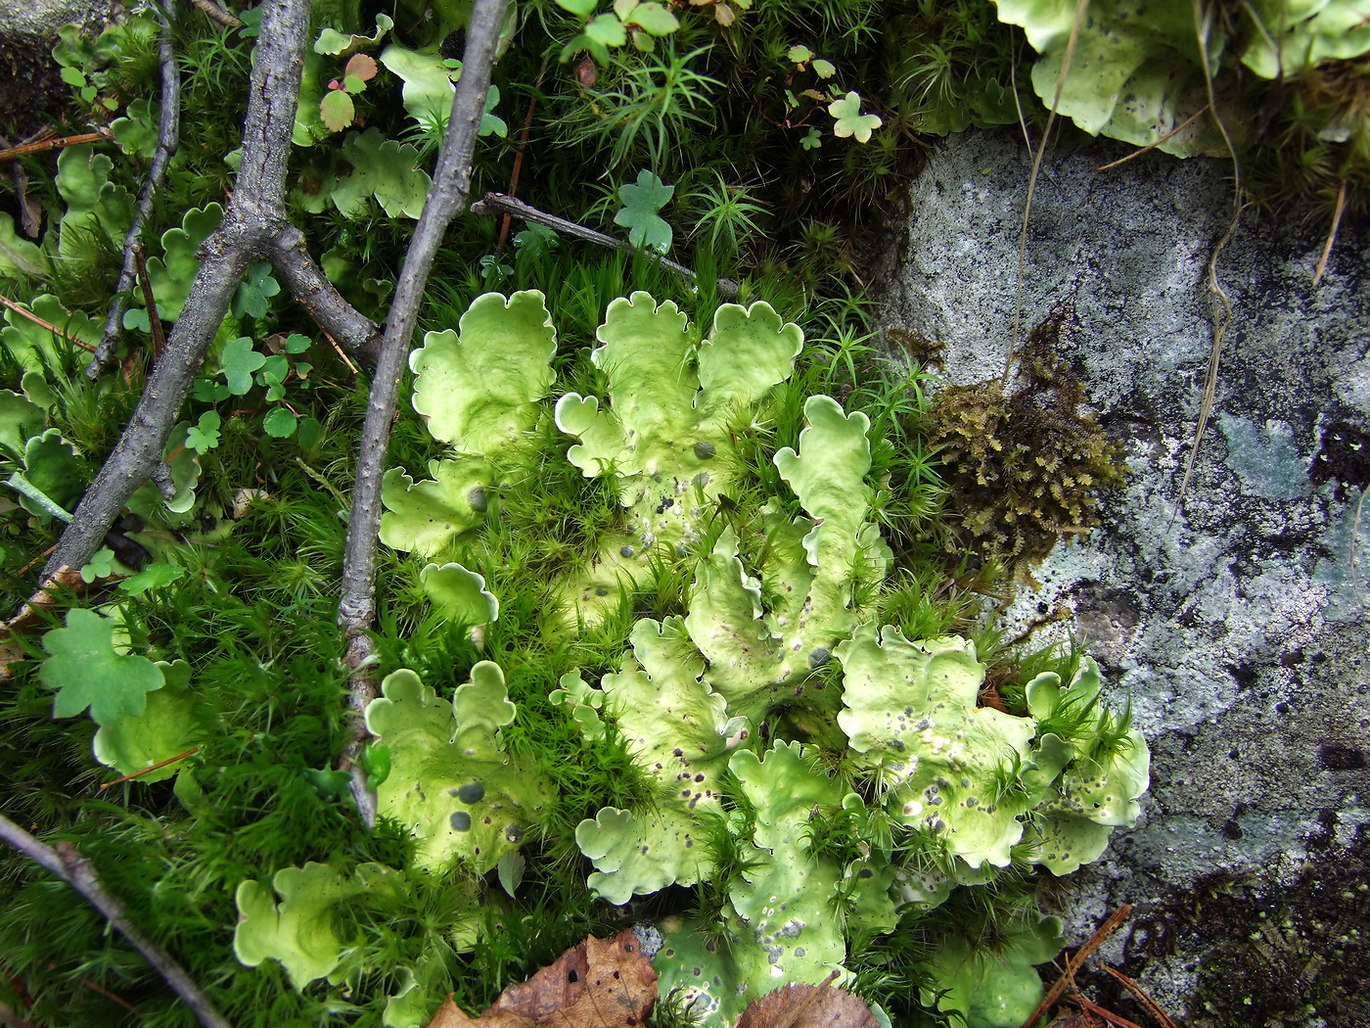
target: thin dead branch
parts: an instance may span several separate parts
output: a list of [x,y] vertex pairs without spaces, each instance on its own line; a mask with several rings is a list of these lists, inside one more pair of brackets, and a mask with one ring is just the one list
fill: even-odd
[[0,1019],[10,1028],[37,1028],[33,1023],[18,1015],[13,1009],[3,1002],[0,1002]]
[[106,890],[89,860],[81,855],[70,842],[63,840],[54,850],[0,814],[0,839],[72,886],[117,930],[129,941],[158,972],[176,994],[195,1014],[200,1023],[208,1028],[230,1028],[229,1023],[179,964],[129,920],[121,902]]
[[[134,245],[133,253],[137,280],[143,294],[145,306],[148,315],[149,331],[152,339],[154,360],[160,359],[166,345],[165,329],[157,308],[154,291],[147,270],[141,243]],[[106,335],[106,341],[110,336]]]
[[62,137],[49,136],[39,140],[0,150],[0,162],[11,161],[56,149],[91,143],[113,141],[113,135],[110,129],[103,127],[95,131]]
[[[518,146],[511,171],[507,196],[513,198],[517,196],[519,179],[534,119],[538,99],[543,81],[551,56],[550,51],[544,55],[536,77],[519,138]],[[507,243],[511,225],[512,214],[505,212],[502,219],[494,253],[498,256],[502,254]]]
[[1336,197],[1331,225],[1314,272],[1312,283],[1316,287],[1324,275],[1337,236],[1346,205],[1348,185],[1348,180],[1342,179]]
[[1111,1012],[1081,995],[1076,994],[1071,997],[1071,1001],[1079,1005],[1085,1012],[1098,1018],[1117,1028],[1141,1028],[1141,1026],[1126,1018]]
[[[96,379],[113,365],[115,349],[122,336],[123,319],[141,262],[142,234],[163,176],[179,141],[180,95],[180,77],[173,40],[174,7],[158,8],[155,12],[161,26],[159,53],[161,88],[157,142],[138,206],[124,241],[124,258],[100,344],[86,370],[87,378]],[[155,306],[148,300],[149,316],[161,333]],[[151,293],[144,274],[144,290]]]
[[1112,170],[1145,154],[1166,142],[1191,125],[1201,117],[1210,109],[1206,104],[1192,115],[1155,140],[1121,158],[1098,167],[1095,171],[1100,172]]
[[224,10],[212,0],[191,0],[192,5],[205,14],[214,22],[228,28],[239,28],[244,24],[240,19]]
[[81,340],[74,337],[5,296],[0,295],[0,304],[33,323],[49,331],[59,338],[79,348],[93,353],[95,348]]
[[[558,232],[612,249],[639,254],[651,260],[659,262],[661,266],[693,283],[697,283],[697,274],[692,269],[649,251],[642,250],[622,240],[537,209],[511,196],[497,193],[487,193],[484,197],[472,204],[470,210],[477,214],[499,213],[542,225]],[[739,286],[732,279],[717,279],[716,288],[719,295],[725,299],[736,299]]]
[[380,348],[362,432],[349,521],[338,618],[348,635],[346,662],[351,672],[349,699],[352,736],[338,765],[352,774],[354,796],[366,823],[374,823],[375,803],[357,759],[367,737],[364,725],[364,708],[377,694],[373,644],[369,634],[375,615],[375,561],[381,512],[381,482],[398,395],[422,298],[436,252],[452,218],[464,207],[470,190],[472,156],[508,0],[477,0],[471,15],[464,58],[433,183],[406,255]]
[[1177,1024],[1167,1014],[1147,991],[1134,980],[1106,963],[1100,962],[1099,967],[1125,987],[1134,998],[1147,1012],[1150,1017],[1156,1021],[1160,1028],[1178,1028]]

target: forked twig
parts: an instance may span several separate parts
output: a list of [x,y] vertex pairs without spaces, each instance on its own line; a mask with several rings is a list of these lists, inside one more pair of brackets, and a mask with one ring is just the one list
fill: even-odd
[[310,0],[266,0],[248,97],[240,167],[222,223],[201,247],[199,268],[163,354],[153,370],[125,431],[86,493],[44,567],[44,582],[64,567],[81,567],[86,563],[133,492],[159,468],[170,431],[245,271],[255,260],[271,260],[291,292],[324,328],[365,362],[376,326],[345,302],[307,254],[301,233],[286,217],[284,183],[309,23]]
[[0,839],[72,886],[116,929],[133,945],[158,972],[171,988],[195,1014],[200,1023],[208,1028],[231,1028],[228,1022],[177,961],[153,942],[129,920],[121,902],[106,890],[89,860],[81,855],[70,842],[63,840],[54,850],[0,814]]

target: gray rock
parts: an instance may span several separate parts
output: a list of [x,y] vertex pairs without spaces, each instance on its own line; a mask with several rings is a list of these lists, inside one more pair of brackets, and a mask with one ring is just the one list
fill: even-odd
[[62,26],[69,23],[86,23],[108,14],[111,6],[108,0],[0,0],[0,40],[18,37],[54,38]]
[[[1114,705],[1129,702],[1153,752],[1152,786],[1138,827],[1118,834],[1102,861],[1071,879],[1064,904],[1078,940],[1120,901],[1139,904],[1129,945],[1126,930],[1106,949],[1188,1024],[1365,1024],[1342,1016],[1341,994],[1354,995],[1370,960],[1364,937],[1333,945],[1340,915],[1317,905],[1312,897],[1343,890],[1342,911],[1360,909],[1362,936],[1370,905],[1346,869],[1366,868],[1370,796],[1370,510],[1359,509],[1370,474],[1370,236],[1364,225],[1343,225],[1322,285],[1310,284],[1326,228],[1247,217],[1216,265],[1232,309],[1210,425],[1184,503],[1178,497],[1212,346],[1212,303],[1204,285],[1207,260],[1233,215],[1229,165],[1148,155],[1106,173],[1094,169],[1127,151],[1106,142],[1076,142],[1049,155],[1037,186],[1023,270],[1020,335],[1063,304],[1069,316],[1059,355],[1078,371],[1108,433],[1125,444],[1131,481],[1102,504],[1102,527],[1081,542],[1056,547],[1004,614],[1014,632],[1063,607],[1074,616],[1035,635],[1042,642],[1074,632],[1104,667]],[[1013,335],[1019,231],[1030,161],[1020,137],[1007,133],[968,133],[947,141],[912,185],[907,252],[886,292],[885,323],[943,342],[943,377],[958,384],[1000,375]],[[1211,968],[1249,984],[1225,992]],[[1216,921],[1195,913],[1206,901]]]
[[0,146],[13,145],[49,124],[49,114],[59,106],[70,89],[61,82],[51,51],[61,26],[73,22],[91,25],[99,23],[110,13],[110,3],[91,0],[39,0],[29,3],[18,0],[0,0],[0,141]]

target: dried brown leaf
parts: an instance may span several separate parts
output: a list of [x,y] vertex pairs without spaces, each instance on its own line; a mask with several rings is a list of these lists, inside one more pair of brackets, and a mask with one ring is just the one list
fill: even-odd
[[588,939],[564,953],[555,963],[537,972],[529,981],[509,987],[479,1018],[473,1019],[460,1010],[449,995],[426,1028],[553,1028],[635,1028],[645,1023],[655,1001],[657,977],[634,934],[627,929],[611,940]]
[[868,1006],[859,998],[846,990],[830,987],[831,977],[822,985],[792,984],[776,990],[749,1005],[736,1023],[735,1028],[876,1028],[878,1022]]

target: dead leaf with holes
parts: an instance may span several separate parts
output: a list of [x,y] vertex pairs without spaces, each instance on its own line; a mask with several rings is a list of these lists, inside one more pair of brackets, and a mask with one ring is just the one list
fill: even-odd
[[480,1017],[473,1019],[460,1010],[449,995],[426,1028],[578,1028],[635,1028],[644,1024],[655,1002],[657,977],[633,932],[627,929],[608,941],[591,937],[563,954],[555,963],[537,972],[529,981],[509,987]]
[[748,1006],[736,1023],[735,1028],[877,1028],[878,1022],[867,1004],[849,991],[829,986],[835,977],[835,973],[820,985],[792,984],[773,991]]

